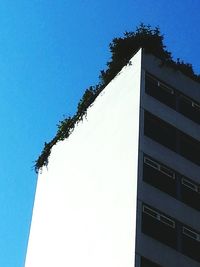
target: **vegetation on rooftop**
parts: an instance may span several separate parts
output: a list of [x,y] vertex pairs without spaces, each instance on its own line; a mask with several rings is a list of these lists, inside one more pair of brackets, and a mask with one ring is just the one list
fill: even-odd
[[200,75],[196,75],[191,64],[185,62],[179,59],[175,60],[172,57],[171,53],[167,51],[166,47],[163,42],[164,38],[160,31],[158,27],[153,28],[148,25],[140,24],[140,26],[136,28],[136,32],[125,32],[123,37],[115,38],[112,41],[109,46],[111,54],[111,59],[107,63],[107,69],[101,71],[99,78],[100,79],[99,84],[89,87],[85,92],[82,98],[79,102],[77,107],[77,111],[74,116],[65,118],[65,119],[59,122],[57,132],[54,138],[49,142],[44,144],[44,148],[40,155],[36,161],[34,166],[36,173],[44,166],[48,166],[48,159],[51,152],[52,147],[59,141],[63,140],[69,137],[73,130],[76,124],[86,115],[88,107],[91,105],[99,94],[105,87],[116,75],[129,61],[132,56],[137,52],[139,48],[144,48],[145,53],[149,53],[154,55],[161,60],[163,65],[168,65],[176,70],[181,72],[195,81],[200,82]]

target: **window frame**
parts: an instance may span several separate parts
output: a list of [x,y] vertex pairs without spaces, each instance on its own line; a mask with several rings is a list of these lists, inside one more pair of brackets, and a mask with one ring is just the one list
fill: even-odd
[[[182,226],[182,233],[186,236],[190,238],[196,240],[194,241],[200,242],[200,234],[196,232],[195,231],[188,228],[184,226]],[[194,235],[196,235],[196,237],[195,239],[193,235],[192,237],[192,233]],[[189,234],[190,232],[191,234],[191,235]]]
[[[176,222],[170,218],[163,214],[151,208],[144,204],[143,205],[143,210],[142,208],[143,213],[144,213],[150,216],[164,224],[174,229],[176,228]],[[152,216],[152,213],[155,213],[156,216]],[[149,210],[150,212],[147,211]],[[167,222],[168,220],[168,224]]]
[[[191,181],[184,177],[182,177],[181,180],[181,184],[188,188],[197,193],[199,193],[200,190],[198,185],[195,183]],[[192,187],[193,185],[195,187]],[[192,186],[190,186],[191,184]]]
[[157,83],[157,86],[164,90],[165,91],[171,94],[175,94],[175,92],[173,88],[165,83],[161,81],[152,75],[150,73],[146,72],[145,77],[147,77],[147,79],[150,79]]
[[[162,173],[168,177],[173,179],[174,181],[176,178],[176,173],[171,169],[164,165],[157,162],[158,161],[153,160],[147,156],[144,156],[144,163],[149,166],[153,168]],[[155,167],[151,164],[146,161],[152,162],[155,165],[157,165],[157,168]],[[172,173],[172,175],[168,175],[170,174],[168,173],[165,171],[164,170],[164,169]]]
[[180,97],[184,99],[190,104],[192,105],[190,106],[200,111],[200,103],[199,103],[195,101],[189,97],[185,96],[184,94],[180,94]]

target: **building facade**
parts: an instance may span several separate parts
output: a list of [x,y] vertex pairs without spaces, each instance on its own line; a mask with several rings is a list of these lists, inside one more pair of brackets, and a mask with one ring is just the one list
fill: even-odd
[[52,150],[48,167],[39,174],[25,267],[64,267],[68,266],[73,267],[85,266],[90,267],[132,267],[173,267],[178,266],[187,267],[200,266],[200,165],[200,85],[182,74],[164,65],[156,58],[139,50],[130,61],[102,92],[88,110],[87,115],[75,128],[69,138],[55,145]]
[[138,181],[138,190],[137,197],[138,201],[137,212],[136,266],[151,267],[200,266],[200,229],[199,225],[200,219],[200,176],[199,178],[200,155],[200,85],[179,72],[161,65],[158,59],[150,55],[144,55],[142,63],[141,93],[140,132],[139,158]]

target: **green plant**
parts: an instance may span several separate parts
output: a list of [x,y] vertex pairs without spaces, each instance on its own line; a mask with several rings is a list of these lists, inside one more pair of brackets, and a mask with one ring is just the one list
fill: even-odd
[[84,94],[78,105],[76,114],[72,117],[68,117],[63,120],[59,122],[57,131],[56,135],[49,143],[45,143],[44,148],[41,154],[35,162],[35,171],[38,172],[41,167],[48,165],[48,158],[51,152],[52,147],[59,141],[69,137],[73,130],[76,124],[86,115],[88,107],[91,105],[99,94],[104,88],[129,61],[132,56],[137,52],[139,48],[143,48],[145,53],[149,53],[154,55],[161,60],[163,65],[168,65],[176,70],[180,71],[187,76],[196,81],[200,83],[200,75],[196,75],[191,64],[185,62],[179,59],[173,60],[172,56],[170,52],[166,50],[166,47],[163,43],[164,36],[160,34],[160,29],[157,27],[152,29],[150,25],[139,24],[141,25],[136,28],[136,32],[125,32],[123,37],[113,39],[109,46],[111,54],[111,60],[107,62],[107,69],[101,71],[99,78],[100,78],[100,82],[96,86],[92,86],[87,89]]
[[94,101],[103,88],[102,86],[98,85],[96,86],[92,86],[87,89],[86,90],[82,98],[78,104],[77,110],[76,114],[72,117],[68,117],[59,122],[57,126],[57,132],[55,137],[48,143],[45,142],[43,150],[41,154],[35,162],[34,168],[35,168],[36,173],[38,173],[39,169],[44,166],[48,166],[48,159],[51,152],[52,147],[59,141],[61,141],[69,137],[69,136],[72,132],[75,126],[75,124],[82,120],[85,115],[86,115],[87,109]]

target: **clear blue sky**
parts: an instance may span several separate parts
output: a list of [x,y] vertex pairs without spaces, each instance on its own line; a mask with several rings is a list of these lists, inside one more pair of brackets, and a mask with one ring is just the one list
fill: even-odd
[[105,68],[105,64],[109,58],[108,44],[115,37],[121,36],[124,31],[132,31],[141,22],[155,26],[160,26],[162,32],[165,36],[165,44],[175,57],[179,57],[193,64],[195,71],[200,74],[200,0],[194,0],[111,0],[103,0],[99,1],[91,0],[9,0],[0,2],[0,123],[1,127],[0,136],[0,145],[1,149],[0,158],[1,167],[0,172],[0,267],[23,267],[26,253],[36,182],[36,176],[32,168],[34,161],[40,153],[45,141],[49,141],[55,135],[57,122],[63,119],[63,115],[69,115],[74,113],[78,101],[87,87],[97,83],[100,70]]

